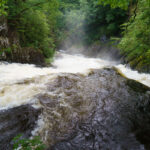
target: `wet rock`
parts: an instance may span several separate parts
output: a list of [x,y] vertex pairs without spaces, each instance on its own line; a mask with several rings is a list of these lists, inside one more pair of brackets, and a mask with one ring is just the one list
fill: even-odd
[[34,48],[26,47],[24,48],[18,47],[16,51],[14,49],[12,52],[12,57],[11,61],[21,63],[25,63],[34,64],[40,66],[44,66],[45,64],[44,57],[41,51],[39,50],[35,50]]
[[45,138],[48,145],[50,145],[49,150],[141,150],[150,149],[150,137],[149,139],[150,131],[150,96],[148,93],[150,89],[135,81],[124,78],[120,75],[115,70],[111,69],[103,69],[99,70],[93,70],[88,76],[84,76],[71,74],[61,74],[54,80],[47,85],[47,93],[39,97],[41,104],[43,108],[43,120],[45,123],[43,127],[39,133],[40,136]]
[[4,16],[0,16],[0,35],[2,36],[6,36],[8,29],[7,25],[7,21],[5,17]]
[[133,80],[126,79],[113,69],[108,69],[93,70],[86,76],[79,74],[60,73],[54,78],[49,80],[45,85],[43,92],[35,96],[39,101],[42,108],[41,117],[38,121],[39,128],[35,128],[40,111],[35,109],[29,105],[25,105],[0,112],[0,150],[11,150],[11,139],[20,133],[23,133],[25,137],[30,137],[32,131],[39,136],[40,136],[44,143],[49,146],[48,150],[150,150],[150,143],[150,93],[149,95],[150,88],[143,85]]
[[12,150],[12,139],[19,134],[21,134],[25,137],[30,137],[31,135],[31,131],[35,128],[36,124],[36,122],[40,113],[40,110],[36,109],[29,105],[25,105],[21,106],[13,108],[6,110],[1,110],[0,113],[0,150]]

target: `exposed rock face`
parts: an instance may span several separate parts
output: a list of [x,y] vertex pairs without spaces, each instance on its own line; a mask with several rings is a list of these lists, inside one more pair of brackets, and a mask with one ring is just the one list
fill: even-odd
[[0,150],[12,150],[12,139],[19,134],[23,134],[25,138],[26,137],[30,137],[31,136],[31,132],[34,128],[36,126],[36,122],[40,113],[40,110],[34,109],[32,106],[28,105],[24,105],[22,106],[6,110],[0,111]]
[[1,16],[0,19],[0,35],[2,36],[6,36],[8,31],[7,20],[5,19],[6,18]]
[[44,58],[43,54],[39,51],[41,50],[36,50],[32,48],[28,47],[24,48],[19,47],[19,49],[15,50],[13,50],[12,59],[11,61],[14,62],[22,63],[35,64],[40,66],[44,66],[45,65]]
[[0,20],[0,59],[5,60],[6,58],[6,54],[3,49],[7,48],[8,46],[9,48],[10,43],[9,45],[9,40],[7,36],[8,28],[7,24],[7,20],[3,17],[1,15]]

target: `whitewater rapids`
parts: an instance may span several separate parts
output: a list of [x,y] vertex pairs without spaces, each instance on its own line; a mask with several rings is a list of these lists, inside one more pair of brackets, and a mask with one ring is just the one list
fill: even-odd
[[114,61],[106,61],[102,59],[85,57],[82,55],[72,55],[63,53],[59,53],[55,59],[51,67],[40,68],[33,65],[28,64],[10,63],[1,62],[0,65],[0,109],[5,109],[17,106],[31,102],[36,102],[36,95],[40,93],[44,93],[45,89],[45,85],[49,80],[53,80],[54,79],[61,73],[69,73],[76,74],[78,73],[84,76],[88,74],[92,69],[98,69],[110,67],[115,67],[118,71],[121,74],[125,77],[132,79],[133,79],[146,85],[150,87],[150,76],[149,74],[139,73],[136,71],[134,71],[124,65],[118,63]]

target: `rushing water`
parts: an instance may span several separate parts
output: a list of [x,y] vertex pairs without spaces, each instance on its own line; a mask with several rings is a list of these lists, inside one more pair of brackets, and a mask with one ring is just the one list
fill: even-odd
[[12,63],[11,64],[7,63],[1,63],[0,66],[0,107],[1,109],[9,107],[12,107],[27,103],[28,102],[32,100],[34,100],[33,96],[44,91],[45,90],[45,86],[44,85],[50,80],[56,77],[58,73],[79,73],[85,75],[89,73],[91,69],[98,69],[106,67],[110,67],[115,66],[122,75],[128,77],[126,78],[134,79],[148,86],[150,86],[150,75],[148,74],[141,74],[136,71],[133,71],[123,65],[119,65],[116,63],[111,61],[111,62],[100,59],[94,58],[87,58],[81,55],[71,55],[63,53],[57,57],[53,63],[53,67],[45,68],[39,68],[33,65]]
[[[149,133],[149,111],[150,91],[149,93],[150,81],[150,74],[139,73],[128,68],[126,66],[114,61],[106,61],[102,59],[85,57],[81,55],[73,55],[62,53],[57,54],[56,58],[51,67],[44,68],[40,68],[33,65],[1,62],[0,67],[0,109],[2,110],[25,104],[30,103],[36,108],[42,108],[42,112],[38,122],[38,127],[31,131],[33,135],[40,135],[45,143],[50,146],[50,149],[59,150],[63,149],[64,150],[104,150],[108,149],[115,150],[145,150],[143,144],[146,144],[147,138],[149,134],[145,137],[145,133]],[[146,87],[132,80],[127,79],[133,79],[146,85]],[[11,122],[6,125],[8,125],[11,133]],[[1,127],[8,129],[5,125]],[[150,145],[146,146],[149,150]],[[0,133],[4,131],[0,129]]]
[[24,104],[34,99],[33,96],[45,90],[45,83],[46,83],[51,79],[57,76],[58,73],[80,73],[86,75],[90,70],[91,69],[101,68],[112,65],[108,62],[100,59],[88,58],[86,58],[80,55],[74,55],[60,54],[58,58],[54,61],[53,66],[55,67],[43,68],[39,68],[34,66],[34,65],[25,64],[21,64],[11,63],[13,64],[2,63],[0,66],[0,108],[4,108],[11,107],[19,105]]

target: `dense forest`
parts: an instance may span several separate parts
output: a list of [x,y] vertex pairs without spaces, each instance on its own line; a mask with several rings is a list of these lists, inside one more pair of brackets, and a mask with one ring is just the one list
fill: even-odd
[[0,150],[150,150],[150,0],[0,0]]
[[81,45],[87,46],[96,43],[100,44],[101,39],[112,39],[119,44],[116,45],[119,48],[125,63],[129,63],[131,67],[140,71],[149,72],[150,70],[150,6],[150,0],[123,0],[119,1],[113,0],[1,0],[0,3],[0,52],[0,56],[2,60],[8,60],[17,62],[43,64],[51,62],[56,49],[63,47],[67,43],[67,47],[74,45]]

